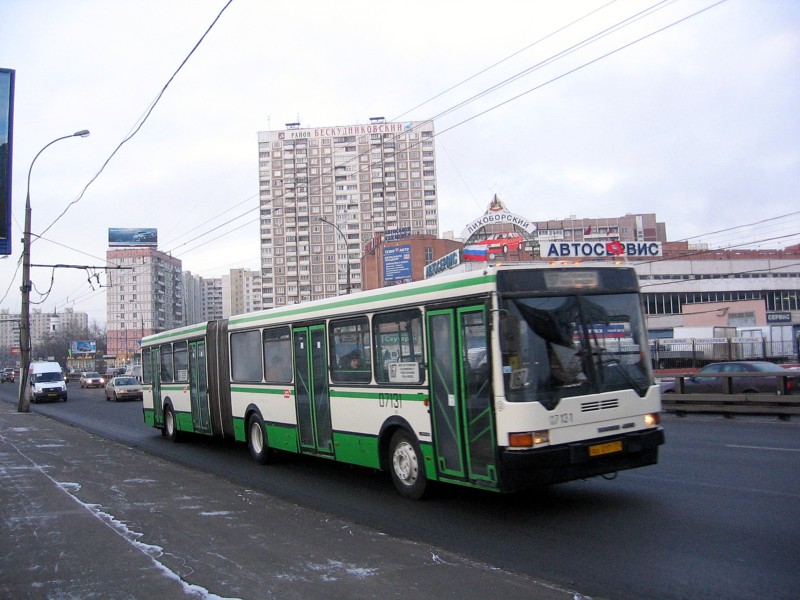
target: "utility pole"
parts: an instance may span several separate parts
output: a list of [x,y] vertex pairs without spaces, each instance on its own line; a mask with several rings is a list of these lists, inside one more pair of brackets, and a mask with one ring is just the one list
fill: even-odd
[[87,137],[91,133],[87,130],[82,130],[71,134],[54,139],[43,147],[35,156],[30,165],[27,181],[27,189],[23,238],[22,277],[21,291],[22,295],[22,300],[20,320],[20,348],[21,362],[18,412],[30,412],[30,388],[28,379],[31,360],[30,303],[30,293],[32,286],[30,277],[31,215],[30,189],[31,173],[36,161],[43,151],[56,142],[74,137]]

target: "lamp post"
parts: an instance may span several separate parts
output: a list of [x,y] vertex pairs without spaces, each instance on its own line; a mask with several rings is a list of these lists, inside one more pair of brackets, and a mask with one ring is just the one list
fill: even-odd
[[347,284],[347,294],[351,293],[350,265],[350,256],[349,249],[347,246],[347,238],[346,236],[337,225],[327,220],[323,217],[318,217],[318,220],[323,222],[334,227],[337,231],[342,237],[344,241],[347,252],[346,272]]
[[22,295],[22,302],[20,320],[20,349],[21,361],[18,412],[29,412],[30,392],[28,378],[31,359],[30,310],[30,293],[31,289],[30,270],[31,220],[30,185],[32,169],[39,156],[51,145],[62,140],[74,137],[87,137],[91,133],[87,130],[81,130],[71,134],[57,138],[48,143],[36,154],[31,163],[28,174],[23,238],[22,281],[21,289]]

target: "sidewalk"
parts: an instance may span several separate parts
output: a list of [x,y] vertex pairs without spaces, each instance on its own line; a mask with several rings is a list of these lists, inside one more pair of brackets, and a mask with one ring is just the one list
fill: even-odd
[[284,502],[205,473],[181,467],[35,413],[17,413],[16,406],[0,400],[0,598],[100,598],[104,599],[173,598],[307,599],[364,598],[468,599],[512,597],[547,600],[573,600],[580,595],[524,577],[504,572],[428,546],[399,539]]

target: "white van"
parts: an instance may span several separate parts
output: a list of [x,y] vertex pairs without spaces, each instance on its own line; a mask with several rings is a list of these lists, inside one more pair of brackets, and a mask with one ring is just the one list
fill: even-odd
[[29,371],[29,379],[31,387],[31,401],[35,403],[41,400],[56,400],[67,401],[68,397],[66,384],[64,380],[63,372],[60,366],[57,362],[42,362],[32,362]]

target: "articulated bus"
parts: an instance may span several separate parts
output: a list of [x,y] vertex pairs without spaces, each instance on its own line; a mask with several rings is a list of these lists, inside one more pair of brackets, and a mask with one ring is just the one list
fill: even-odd
[[656,463],[664,437],[660,419],[660,394],[652,374],[636,274],[632,268],[608,265],[563,267],[526,265],[496,267],[230,317],[147,336],[142,343],[145,422],[175,441],[187,432],[245,441],[254,460],[263,464],[282,452],[300,453],[388,471],[400,494],[415,499],[422,497],[434,481],[504,492],[612,473]]

